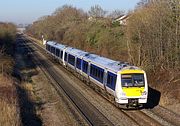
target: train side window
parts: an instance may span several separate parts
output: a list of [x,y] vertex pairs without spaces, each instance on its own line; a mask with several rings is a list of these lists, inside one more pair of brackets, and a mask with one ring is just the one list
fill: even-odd
[[83,60],[83,72],[86,73],[87,73],[88,69],[88,62],[87,62]]
[[103,82],[103,75],[104,71],[102,70],[100,70],[99,77],[100,82],[104,83]]
[[55,54],[55,47],[53,47],[53,54]]
[[110,72],[108,72],[107,81],[107,86],[112,89],[115,90],[116,81],[117,77],[117,75]]
[[97,79],[97,70],[98,69],[94,68],[94,75]]
[[53,47],[51,45],[51,54],[53,51]]
[[75,57],[74,56],[69,54],[68,59],[68,63],[69,63],[74,66],[75,62]]
[[100,77],[101,81],[103,81],[104,72],[102,71],[101,70]]
[[59,58],[61,58],[61,50],[59,48]]
[[55,47],[51,47],[51,51],[54,55],[55,53]]
[[46,48],[49,52],[50,50],[50,45],[46,45]]
[[59,49],[56,49],[56,56],[59,57],[60,51]]
[[47,50],[50,51],[50,47],[51,46],[47,45]]
[[55,54],[55,48],[53,46],[53,54]]
[[95,69],[93,65],[91,63],[90,70],[90,76],[94,77],[95,75]]
[[53,54],[55,54],[55,52],[56,48],[54,46],[53,48]]
[[79,58],[77,58],[76,67],[79,69],[81,69],[81,59]]
[[100,70],[98,68],[97,73],[97,78],[100,78]]
[[53,48],[52,46],[50,52],[52,53],[53,52]]
[[91,64],[90,69],[90,77],[91,75],[94,79],[95,75],[95,70],[94,65]]
[[104,70],[103,69],[92,64],[91,65],[90,70],[91,68],[90,72],[90,76],[102,83],[103,83],[103,76]]

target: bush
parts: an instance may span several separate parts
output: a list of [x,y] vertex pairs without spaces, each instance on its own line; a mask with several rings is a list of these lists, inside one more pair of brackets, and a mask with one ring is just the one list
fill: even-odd
[[15,25],[14,25],[10,23],[0,23],[0,30],[1,28],[0,33],[0,55],[3,53],[12,54],[13,50],[14,43],[15,41],[16,33],[16,29]]

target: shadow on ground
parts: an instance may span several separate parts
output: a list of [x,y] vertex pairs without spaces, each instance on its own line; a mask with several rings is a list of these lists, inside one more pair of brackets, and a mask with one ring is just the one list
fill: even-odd
[[25,90],[19,86],[16,86],[19,98],[20,112],[21,119],[22,123],[23,126],[40,126],[42,125],[42,121],[41,120],[36,114],[36,107],[40,107],[44,104],[42,103],[35,103],[30,100],[27,92],[25,91],[27,90]]
[[151,109],[157,106],[158,105],[159,105],[161,94],[159,91],[150,87],[148,87],[148,99],[147,104],[144,105],[144,108],[147,109]]
[[20,114],[22,125],[23,126],[42,126],[42,121],[39,116],[38,118],[37,111],[36,113],[37,108],[41,108],[44,103],[39,102],[35,101],[32,101],[29,96],[29,92],[23,88],[23,83],[21,82],[30,83],[31,85],[32,79],[31,81],[31,77],[37,75],[38,73],[39,72],[35,70],[37,66],[32,61],[32,53],[34,50],[30,48],[29,48],[25,45],[24,41],[21,36],[18,36],[16,43],[15,55],[14,55],[16,66],[15,64],[14,71],[14,76],[20,80],[20,83],[16,85],[17,92],[19,99],[18,98],[20,109]]

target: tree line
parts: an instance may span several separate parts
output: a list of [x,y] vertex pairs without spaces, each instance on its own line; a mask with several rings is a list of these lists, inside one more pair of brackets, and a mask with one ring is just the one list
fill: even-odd
[[54,40],[64,44],[68,45],[87,51],[118,60],[123,60],[127,61],[127,56],[128,58],[126,51],[127,50],[125,40],[125,30],[123,26],[119,26],[118,22],[113,24],[111,19],[116,17],[117,15],[121,15],[125,12],[118,10],[116,10],[110,13],[107,13],[109,12],[103,10],[100,6],[96,5],[92,7],[91,8],[88,12],[83,11],[82,9],[78,9],[75,7],[64,5],[56,10],[52,15],[48,16],[41,17],[40,19],[27,28],[27,32],[37,38],[41,39],[42,35],[48,40]]
[[10,54],[12,52],[13,48],[13,43],[15,42],[16,34],[16,26],[14,24],[10,23],[8,23],[0,22],[0,55],[4,54],[7,53],[5,54]]
[[140,66],[147,70],[155,70],[158,68],[175,68],[179,67],[180,61],[180,20],[180,0],[141,0],[134,11],[129,13],[129,18],[126,26],[122,26],[117,23],[113,23],[112,20],[115,17],[123,15],[124,11],[116,10],[109,14],[98,5],[93,6],[88,12],[83,11],[82,9],[78,9],[74,7],[66,5],[57,9],[52,15],[43,17],[29,26],[27,32],[37,38],[41,39],[41,36],[44,35],[46,39],[51,40],[55,40],[61,43],[65,44],[88,51],[104,56],[109,57],[116,60],[127,61],[135,65]]
[[130,16],[127,27],[126,32],[126,39],[128,56],[129,62],[130,62],[136,65],[144,68],[148,74],[148,84],[152,87],[160,91],[161,95],[160,104],[166,106],[169,104],[180,104],[180,96],[179,92],[180,90],[179,86],[180,80],[180,0],[141,0],[137,7],[134,11]]
[[145,0],[141,1],[138,7],[129,19],[127,30],[127,43],[129,55],[129,60],[134,64],[145,67],[145,68],[154,70],[158,68],[171,69],[171,68],[175,69],[180,67],[180,0]]
[[27,33],[40,39],[43,34],[47,40],[54,40],[67,45],[104,56],[117,60],[123,61],[127,61],[132,64],[143,68],[148,74],[149,85],[159,90],[162,94],[160,103],[163,105],[178,102],[180,101],[178,100],[171,101],[174,99],[179,99],[179,89],[180,61],[180,0],[140,0],[135,9],[128,13],[128,19],[125,25],[121,25],[117,22],[114,22],[113,19],[124,14],[124,11],[116,10],[112,12],[107,12],[97,5],[92,7],[87,13],[81,9],[66,5],[57,9],[52,15],[42,17],[27,28]]

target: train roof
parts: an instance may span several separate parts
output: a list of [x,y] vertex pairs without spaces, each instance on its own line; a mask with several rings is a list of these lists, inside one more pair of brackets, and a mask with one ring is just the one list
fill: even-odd
[[102,57],[98,55],[94,54],[88,54],[90,55],[86,55],[86,56],[82,58],[84,59],[92,62],[93,63],[94,63],[107,69],[111,70],[115,72],[117,72],[123,68],[127,66],[130,66],[125,62],[117,61],[109,59],[105,57]]
[[66,52],[67,52],[74,55],[79,57],[80,56],[84,56],[89,53],[75,48],[69,47],[67,47]]
[[54,47],[59,49],[63,49],[67,47],[66,45],[63,45],[59,43],[53,41],[49,41],[45,44],[47,44]]
[[113,60],[103,57],[100,56],[95,54],[91,54],[91,53],[80,50],[75,48],[69,47],[67,47],[66,52],[67,52],[78,57],[83,57],[84,60],[89,61],[97,65],[105,68],[110,69],[115,72],[116,72],[123,68],[124,67],[129,65],[127,63]]
[[78,57],[83,57],[83,59],[86,59],[84,60],[89,61],[101,67],[108,69],[112,71],[117,72],[122,69],[128,66],[131,66],[127,64],[129,63],[118,61],[112,60],[108,58],[100,56],[95,54],[90,54],[92,53],[87,52],[71,47],[63,45],[53,41],[48,41],[47,44],[52,46],[56,48],[62,49],[66,48],[66,52],[67,52]]

